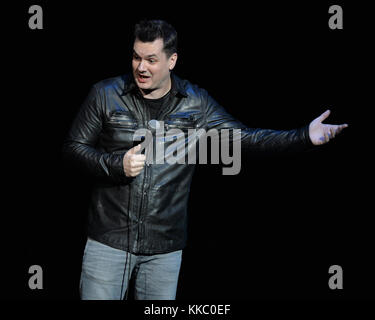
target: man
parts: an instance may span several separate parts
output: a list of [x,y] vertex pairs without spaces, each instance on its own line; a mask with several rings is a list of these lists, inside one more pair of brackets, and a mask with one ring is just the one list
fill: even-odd
[[146,163],[146,155],[140,153],[141,147],[133,145],[134,135],[138,128],[152,129],[156,125],[181,129],[183,133],[192,128],[208,130],[241,129],[241,147],[257,150],[301,150],[327,142],[348,125],[330,125],[321,123],[330,115],[328,110],[304,128],[287,131],[280,131],[248,128],[231,116],[209,96],[206,91],[171,73],[177,63],[177,32],[166,21],[141,21],[135,28],[132,65],[132,74],[104,80],[94,85],[75,120],[64,145],[64,152],[95,177],[88,222],[88,237],[83,259],[80,287],[82,299],[123,299],[128,292],[129,280],[134,279],[134,299],[175,299],[182,251],[186,243],[186,224],[188,196],[194,166],[184,163]]

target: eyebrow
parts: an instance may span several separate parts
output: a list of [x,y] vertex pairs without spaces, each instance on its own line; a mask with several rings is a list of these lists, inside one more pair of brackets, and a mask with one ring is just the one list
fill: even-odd
[[[147,55],[146,58],[158,57],[157,56],[156,54],[150,54],[152,55]],[[140,55],[134,50],[133,49],[133,54],[135,54],[140,57]]]

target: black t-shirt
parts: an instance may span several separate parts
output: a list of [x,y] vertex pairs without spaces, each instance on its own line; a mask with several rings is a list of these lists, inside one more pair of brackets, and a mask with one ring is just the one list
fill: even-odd
[[162,97],[157,99],[148,99],[144,98],[146,104],[149,109],[150,113],[150,119],[157,119],[160,112],[165,105],[169,99],[170,93],[170,91]]

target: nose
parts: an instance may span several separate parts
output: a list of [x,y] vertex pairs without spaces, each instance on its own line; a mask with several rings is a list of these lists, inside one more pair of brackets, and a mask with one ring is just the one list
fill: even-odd
[[145,64],[143,61],[143,60],[139,62],[137,69],[139,72],[144,72],[146,71]]

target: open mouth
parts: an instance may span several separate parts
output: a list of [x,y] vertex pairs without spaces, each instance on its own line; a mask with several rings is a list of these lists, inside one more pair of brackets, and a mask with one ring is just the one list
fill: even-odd
[[147,81],[150,77],[151,76],[142,75],[138,74],[137,77],[139,82],[143,82],[142,83]]

